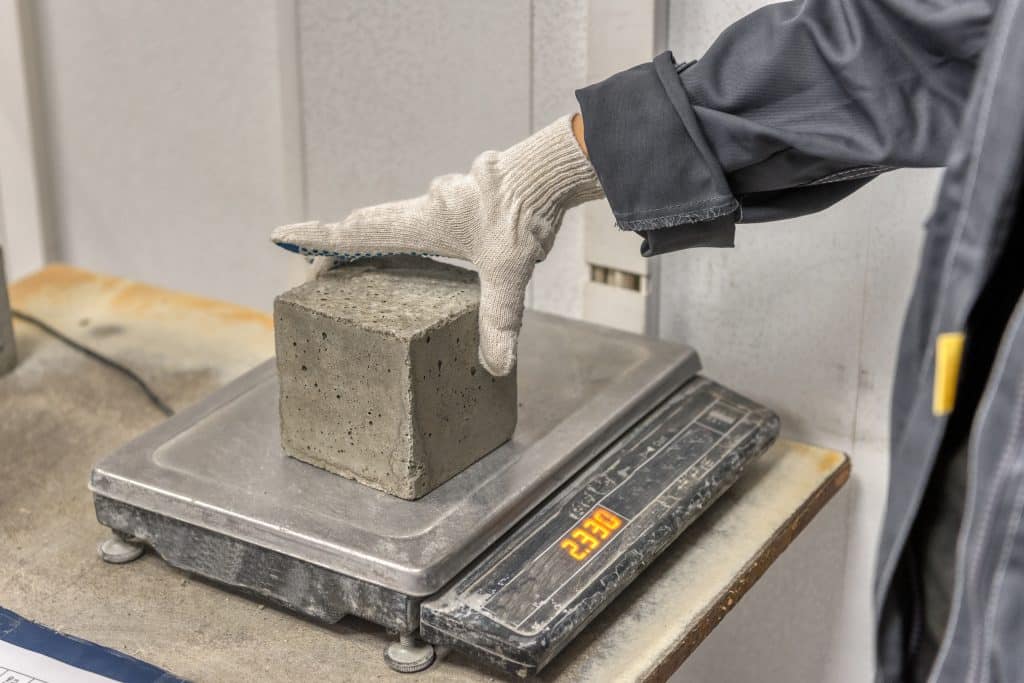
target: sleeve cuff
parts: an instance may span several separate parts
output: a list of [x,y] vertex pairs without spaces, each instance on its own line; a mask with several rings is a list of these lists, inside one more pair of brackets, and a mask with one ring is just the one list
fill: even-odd
[[[667,227],[680,234],[672,243],[687,242],[681,233],[695,231],[690,246],[732,246],[733,215],[739,205],[729,188],[720,165],[708,146],[678,75],[671,52],[664,52],[649,63],[640,65],[576,92],[585,123],[585,137],[591,160],[620,228],[646,233],[645,245],[651,243],[653,232]],[[714,222],[717,227],[701,231],[697,224]],[[728,223],[728,239],[723,239],[722,225]]]
[[641,255],[647,257],[698,247],[710,247],[725,248],[734,247],[735,223],[731,214],[704,222],[664,229],[637,231],[642,238]]

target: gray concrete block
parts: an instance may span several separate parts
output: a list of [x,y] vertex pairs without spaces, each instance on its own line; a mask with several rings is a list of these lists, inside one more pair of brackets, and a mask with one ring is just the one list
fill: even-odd
[[495,378],[479,365],[477,357],[479,288],[476,273],[417,257],[392,257],[367,260],[335,270],[279,296],[275,302],[275,330],[279,378],[282,446],[290,456],[402,498],[415,499],[428,493],[510,438],[516,424],[516,377]]
[[0,248],[0,375],[4,375],[16,365],[17,359],[16,348],[6,284],[2,248]]

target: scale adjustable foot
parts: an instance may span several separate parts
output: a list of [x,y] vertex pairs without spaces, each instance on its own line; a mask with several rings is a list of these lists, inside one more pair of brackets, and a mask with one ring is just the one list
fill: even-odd
[[384,651],[384,659],[390,668],[400,673],[412,673],[424,670],[433,664],[435,660],[435,651],[433,646],[420,640],[414,634],[400,634],[399,642],[390,644]]
[[122,564],[131,562],[139,558],[144,553],[144,545],[140,543],[130,540],[115,533],[109,538],[101,542],[98,546],[98,553],[102,560],[108,563],[115,564]]

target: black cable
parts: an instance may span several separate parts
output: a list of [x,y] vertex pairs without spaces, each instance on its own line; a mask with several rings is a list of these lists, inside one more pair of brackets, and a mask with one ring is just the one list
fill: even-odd
[[166,416],[172,416],[174,412],[135,372],[123,365],[96,352],[68,337],[48,324],[30,315],[16,310],[11,310],[12,317],[34,325],[53,337],[93,359],[123,374],[137,384],[156,408]]

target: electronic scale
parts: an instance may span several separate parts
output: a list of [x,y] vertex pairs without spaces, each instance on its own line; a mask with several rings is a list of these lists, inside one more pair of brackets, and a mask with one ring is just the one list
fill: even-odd
[[277,374],[271,360],[128,444],[93,468],[90,484],[99,521],[117,534],[100,552],[110,561],[131,560],[148,545],[169,564],[329,624],[351,614],[383,625],[400,636],[384,655],[395,670],[416,671],[432,664],[435,645],[453,648],[521,677],[539,671],[738,477],[747,462],[767,449],[779,432],[775,414],[699,374],[698,355],[688,347],[554,316],[528,312],[520,340],[518,427],[509,441],[434,491],[415,501],[399,499],[285,456],[280,446]]

